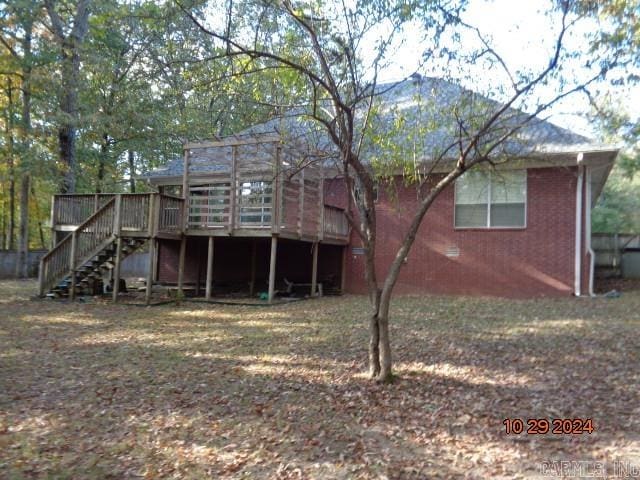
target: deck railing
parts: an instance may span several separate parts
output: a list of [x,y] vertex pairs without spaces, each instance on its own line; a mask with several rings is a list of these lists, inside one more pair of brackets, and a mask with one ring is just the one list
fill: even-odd
[[78,225],[84,221],[87,217],[94,213],[110,200],[114,198],[114,194],[62,194],[54,196],[53,207],[53,223],[60,225]]
[[[307,186],[306,203],[302,204],[291,189],[296,186],[298,195],[301,189],[298,185],[288,186],[281,197],[265,182],[254,182],[239,185],[233,195],[228,185],[210,185],[199,187],[202,191],[199,195],[192,194],[189,199],[188,226],[190,230],[223,228],[230,231],[237,228],[256,229],[275,228],[273,216],[276,209],[274,203],[280,199],[280,226],[284,232],[309,235],[320,234],[332,239],[345,240],[349,234],[349,225],[342,209],[324,204],[321,219],[318,213],[321,199]],[[53,216],[54,228],[75,227],[117,197],[121,198],[121,217],[120,230],[127,233],[152,236],[160,233],[181,234],[185,226],[184,211],[184,199],[169,195],[153,193],[139,194],[59,195],[54,198]],[[152,205],[155,213],[151,216],[149,211]],[[150,225],[151,218],[157,219]]]
[[334,206],[324,205],[324,233],[326,236],[338,238],[346,238],[349,234],[349,224],[343,209]]
[[[157,231],[163,232],[180,233],[183,226],[182,221],[182,211],[183,199],[168,195],[153,193],[141,193],[139,194],[80,194],[76,195],[66,194],[54,196],[52,220],[54,228],[65,227],[73,227],[74,229],[116,197],[121,197],[121,227],[122,231],[145,233],[149,230],[149,223],[150,219],[149,210],[153,203],[155,209],[159,209]],[[155,195],[158,199],[154,204],[150,198]]]
[[149,218],[150,194],[146,193],[142,194],[121,194],[122,200],[121,225],[122,230],[130,230],[140,232],[144,232],[148,230],[149,222]]
[[162,232],[177,233],[181,232],[183,225],[183,206],[184,200],[181,198],[163,194],[160,194],[158,203],[159,207],[159,213],[158,230]]
[[114,235],[114,220],[117,204],[116,199],[114,197],[82,224],[71,234],[76,236],[76,242],[73,263],[77,264],[79,260],[84,260],[91,255],[109,239]]
[[71,235],[66,237],[44,256],[41,259],[39,273],[39,290],[41,297],[47,291],[51,289],[56,283],[70,271],[72,246]]

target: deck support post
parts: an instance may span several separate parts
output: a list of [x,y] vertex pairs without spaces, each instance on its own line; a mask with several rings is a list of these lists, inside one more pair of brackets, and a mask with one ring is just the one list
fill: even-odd
[[70,273],[69,299],[72,301],[75,300],[76,290],[76,279],[75,264],[77,245],[77,231],[73,231],[71,241],[71,247],[69,263]]
[[251,258],[250,271],[250,275],[249,292],[251,297],[253,297],[255,293],[255,284],[256,266],[257,248],[256,241],[254,238],[252,241]]
[[114,270],[112,292],[113,297],[113,302],[116,303],[118,298],[120,283],[121,262],[122,256],[122,237],[118,235],[116,243],[116,248]]
[[156,252],[156,234],[158,223],[158,218],[157,213],[159,210],[159,197],[155,194],[151,194],[149,198],[148,234],[149,235],[148,246],[148,269],[146,283],[145,301],[146,305],[150,305],[154,276],[154,264]]
[[272,235],[271,240],[271,247],[270,260],[269,275],[268,294],[268,298],[269,304],[273,302],[275,294],[275,285],[276,263],[277,251],[278,235]]
[[145,301],[146,305],[150,305],[151,299],[152,289],[154,277],[154,263],[156,252],[156,239],[153,237],[149,239],[148,260],[148,269],[146,283]]
[[313,242],[312,247],[312,268],[311,291],[311,297],[317,296],[317,276],[318,256],[319,242]]
[[186,244],[187,238],[184,234],[181,239],[179,258],[178,275],[178,296],[181,297],[183,296],[184,270],[185,264],[186,248]]
[[206,300],[211,300],[212,296],[213,267],[214,251],[214,237],[210,236],[208,239],[207,267],[206,276],[206,287],[205,294]]
[[236,227],[236,220],[238,217],[236,209],[237,209],[237,192],[238,188],[237,181],[237,146],[233,145],[232,150],[231,167],[230,178],[229,207],[228,230],[228,234],[232,235]]
[[341,294],[345,294],[346,278],[346,272],[347,258],[349,246],[347,245],[346,244],[343,248],[342,256],[341,269]]
[[116,247],[114,267],[112,271],[112,294],[113,302],[116,303],[120,285],[120,275],[122,251],[122,238],[121,234],[122,220],[122,194],[116,194],[115,201],[114,233],[116,236]]
[[183,219],[182,217],[183,225],[180,226],[183,233],[189,228],[190,193],[189,188],[189,175],[190,153],[186,146],[183,146],[184,150],[183,161],[183,178],[182,187],[183,207],[182,211]]

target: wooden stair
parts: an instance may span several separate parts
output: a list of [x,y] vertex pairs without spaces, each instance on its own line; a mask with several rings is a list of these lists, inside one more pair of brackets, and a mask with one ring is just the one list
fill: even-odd
[[[74,270],[76,295],[87,294],[92,292],[95,281],[102,278],[111,271],[115,267],[117,251],[117,239],[114,237],[105,247]],[[47,298],[53,298],[68,297],[73,279],[70,272],[44,294]],[[148,239],[137,237],[132,238],[123,237],[121,252],[121,260],[141,247]]]
[[[114,282],[119,281],[119,266],[123,258],[139,248],[150,239],[154,239],[154,228],[157,209],[153,209],[154,199],[151,195],[130,195],[116,194],[90,215],[67,236],[55,245],[42,259],[40,264],[39,293],[41,297],[68,297],[72,299],[78,294],[91,293],[96,282],[112,269]],[[118,290],[117,285],[114,294],[115,299]]]
[[148,242],[150,260],[147,278],[146,301],[150,302],[153,279],[152,263],[157,239],[161,237],[182,240],[184,233],[184,199],[157,193],[120,193],[105,195],[63,195],[55,197],[52,224],[64,225],[69,234],[58,242],[41,260],[39,274],[39,297],[68,297],[72,300],[78,294],[93,292],[96,281],[112,270],[113,276],[113,301],[118,299],[121,260]]

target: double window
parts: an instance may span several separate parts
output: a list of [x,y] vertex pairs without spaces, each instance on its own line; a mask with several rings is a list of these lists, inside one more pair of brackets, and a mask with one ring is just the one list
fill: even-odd
[[268,181],[242,181],[239,186],[238,196],[239,212],[239,218],[240,224],[262,226],[270,225],[271,221],[272,201],[272,184]]
[[527,181],[526,170],[472,170],[461,176],[455,183],[455,228],[524,228],[526,223],[526,201]]
[[221,226],[225,225],[228,221],[229,211],[229,199],[230,183],[225,182],[191,186],[189,190],[189,225],[194,228],[201,228]]

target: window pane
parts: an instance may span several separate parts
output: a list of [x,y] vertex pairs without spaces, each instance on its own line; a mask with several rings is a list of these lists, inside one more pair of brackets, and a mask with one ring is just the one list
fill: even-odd
[[476,205],[456,205],[455,210],[455,227],[480,227],[487,228],[487,204],[478,204]]
[[525,227],[525,203],[493,203],[491,206],[491,227]]
[[491,176],[491,203],[501,204],[510,203],[524,203],[526,196],[526,170],[517,170],[515,171],[494,171]]
[[253,224],[266,225],[271,223],[272,186],[270,181],[246,181],[239,184],[239,193],[238,202],[240,207],[239,214],[239,220],[241,224]]
[[457,180],[455,185],[456,191],[456,205],[469,204],[486,204],[488,200],[489,173],[482,171],[468,171]]

